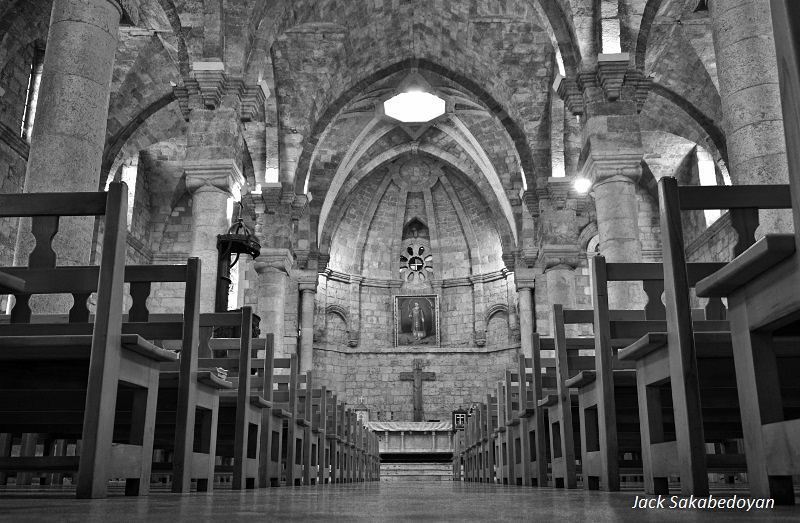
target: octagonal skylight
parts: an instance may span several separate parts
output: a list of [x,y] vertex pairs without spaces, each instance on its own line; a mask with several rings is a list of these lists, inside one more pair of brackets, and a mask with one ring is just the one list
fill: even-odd
[[384,111],[386,115],[405,123],[420,123],[427,122],[445,113],[445,101],[442,99],[430,93],[422,91],[407,91],[399,94],[389,99],[384,102]]

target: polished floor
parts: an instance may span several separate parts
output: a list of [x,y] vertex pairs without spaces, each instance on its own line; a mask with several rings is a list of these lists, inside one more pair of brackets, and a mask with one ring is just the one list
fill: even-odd
[[[271,522],[294,521],[543,521],[700,521],[760,520],[800,521],[800,506],[780,507],[770,510],[691,510],[669,509],[668,497],[662,509],[632,509],[637,494],[633,492],[608,493],[577,490],[536,489],[443,481],[409,481],[270,489],[241,492],[217,490],[212,494],[175,495],[157,492],[142,498],[111,497],[100,500],[75,500],[71,493],[54,491],[46,494],[14,490],[0,490],[0,520],[17,522],[34,521],[114,522],[137,521],[223,521],[259,520]],[[730,496],[734,493],[714,492],[715,497]]]

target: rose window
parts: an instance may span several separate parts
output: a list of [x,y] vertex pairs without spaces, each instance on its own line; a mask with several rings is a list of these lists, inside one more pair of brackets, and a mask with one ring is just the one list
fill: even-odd
[[425,247],[421,245],[409,245],[405,253],[400,255],[401,269],[401,274],[407,282],[421,282],[425,281],[428,275],[433,272],[432,261],[432,255],[426,253]]

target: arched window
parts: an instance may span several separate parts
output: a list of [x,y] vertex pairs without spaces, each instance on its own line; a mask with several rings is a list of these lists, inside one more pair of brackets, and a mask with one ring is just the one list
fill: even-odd
[[[697,165],[699,180],[701,186],[731,185],[730,177],[724,165],[717,165],[714,161],[712,155],[705,149],[698,145],[695,149],[695,157]],[[722,210],[705,210],[704,213],[707,227],[712,225],[722,214]]]
[[43,48],[37,46],[34,51],[26,92],[26,104],[21,123],[20,132],[20,136],[30,144],[31,140],[42,75],[45,52]]
[[619,9],[618,0],[602,0],[600,7],[601,11],[600,15],[601,47],[602,54],[614,54],[621,53],[620,30]]

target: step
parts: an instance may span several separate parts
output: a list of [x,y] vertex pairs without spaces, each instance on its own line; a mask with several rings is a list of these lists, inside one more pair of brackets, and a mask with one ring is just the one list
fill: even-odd
[[448,463],[441,464],[437,463],[397,463],[393,464],[381,464],[381,481],[447,481],[452,480],[452,465]]

